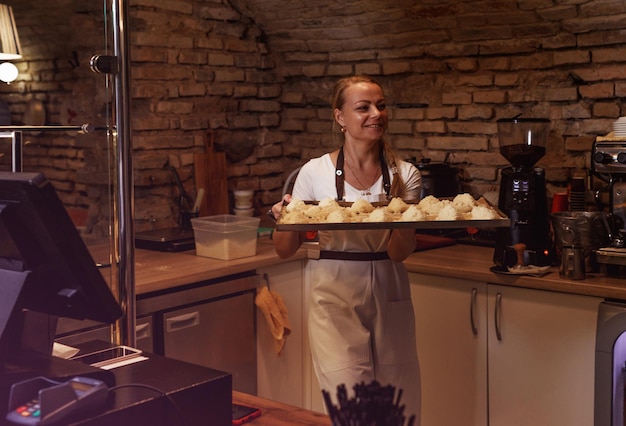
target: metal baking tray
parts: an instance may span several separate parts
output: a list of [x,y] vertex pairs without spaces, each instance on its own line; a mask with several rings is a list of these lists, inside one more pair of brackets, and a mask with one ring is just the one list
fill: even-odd
[[[314,223],[290,224],[285,224],[277,223],[275,229],[278,231],[294,231],[343,230],[372,230],[409,228],[422,230],[429,229],[433,230],[440,229],[444,229],[465,228],[469,227],[478,229],[487,228],[510,227],[510,219],[502,212],[499,209],[492,206],[482,197],[481,201],[487,204],[502,218],[487,220],[455,220],[451,221],[435,220],[413,221],[373,222]],[[343,207],[349,206],[353,203],[340,202],[339,204]],[[388,204],[386,203],[371,203],[376,207]],[[307,204],[316,203],[306,201]]]

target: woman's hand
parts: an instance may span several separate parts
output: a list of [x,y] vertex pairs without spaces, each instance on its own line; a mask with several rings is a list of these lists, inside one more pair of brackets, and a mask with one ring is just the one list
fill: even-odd
[[289,194],[285,194],[282,200],[278,202],[273,205],[268,213],[269,214],[271,214],[276,221],[280,218],[282,211],[283,206],[288,204],[292,201],[292,196]]
[[[282,258],[286,258],[292,256],[300,247],[304,241],[306,233],[304,232],[288,231],[277,231],[275,230],[272,235],[275,250],[278,256]],[[291,194],[286,194],[281,201],[273,205],[270,211],[276,220],[279,219],[284,205],[290,203],[292,199]]]

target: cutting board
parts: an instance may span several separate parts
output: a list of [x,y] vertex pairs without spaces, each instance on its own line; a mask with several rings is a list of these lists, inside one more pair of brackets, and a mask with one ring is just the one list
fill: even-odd
[[194,155],[194,165],[195,183],[196,191],[203,187],[206,193],[200,205],[199,216],[208,216],[229,213],[229,204],[226,155],[224,152],[216,152],[214,144],[214,134],[210,130],[205,136],[204,142],[205,148],[205,153],[198,153]]

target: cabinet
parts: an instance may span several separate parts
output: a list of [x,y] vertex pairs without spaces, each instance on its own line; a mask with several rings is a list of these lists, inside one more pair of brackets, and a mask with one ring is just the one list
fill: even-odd
[[264,275],[267,274],[270,290],[274,291],[282,297],[286,305],[291,328],[291,332],[286,341],[285,347],[280,355],[276,354],[274,342],[265,318],[259,309],[256,310],[257,330],[257,396],[300,407],[305,407],[304,396],[304,364],[303,360],[304,348],[303,288],[303,261],[294,261],[260,269],[256,271],[261,277],[259,285],[265,285]]
[[595,335],[599,298],[496,285],[460,279],[410,273],[412,296],[416,313],[418,354],[422,373],[423,401],[422,424],[434,425],[463,424],[499,426],[529,425],[548,426],[565,424],[586,426],[593,423]]
[[[262,277],[267,274],[270,284],[270,289],[281,295],[285,302],[291,327],[291,333],[287,340],[285,348],[279,357],[275,353],[273,340],[262,314],[257,309],[257,344],[258,396],[284,403],[323,413],[325,411],[322,394],[313,369],[308,342],[307,318],[308,290],[310,267],[310,261],[294,261],[270,267],[258,269],[257,273]],[[264,285],[262,279],[260,285]]]
[[[251,272],[227,277],[214,281],[194,283],[184,287],[156,293],[142,294],[137,301],[137,317],[151,317],[154,326],[151,330],[155,353],[171,358],[231,373],[233,389],[252,394],[256,393],[256,357],[254,292],[258,283],[258,276]],[[141,336],[138,327],[138,342]]]
[[256,375],[254,333],[254,291],[242,293],[210,301],[185,308],[163,313],[163,339],[164,355],[169,358],[185,361],[231,373],[233,389],[252,394],[256,392]]

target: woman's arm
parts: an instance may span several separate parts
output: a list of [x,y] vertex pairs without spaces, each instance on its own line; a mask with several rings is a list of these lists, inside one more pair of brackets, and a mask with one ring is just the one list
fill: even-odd
[[393,229],[389,240],[387,249],[390,259],[396,262],[402,262],[415,250],[416,246],[415,229],[409,228],[403,228],[401,229]]
[[[306,232],[288,231],[274,231],[272,235],[275,250],[278,256],[282,258],[287,258],[293,255],[301,246],[305,239]],[[283,199],[283,200],[277,203],[272,206],[271,212],[276,220],[279,218],[284,204],[288,204],[291,200],[291,194],[286,194]]]

